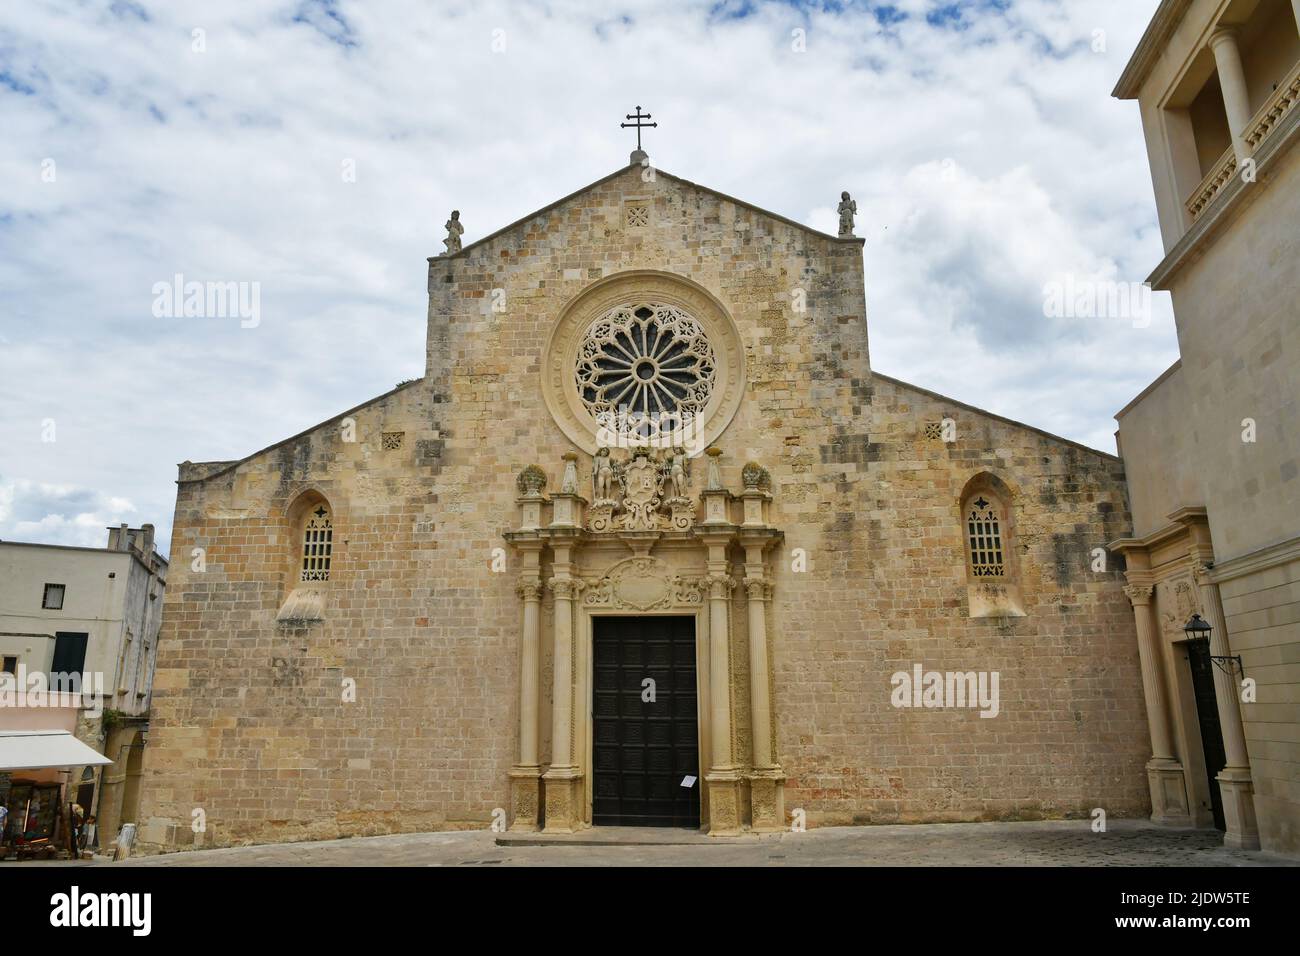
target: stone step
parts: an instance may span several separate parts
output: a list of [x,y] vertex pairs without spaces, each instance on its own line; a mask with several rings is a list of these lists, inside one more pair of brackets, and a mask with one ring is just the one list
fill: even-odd
[[780,834],[743,834],[739,836],[713,837],[696,830],[661,827],[594,827],[573,833],[507,833],[497,837],[495,841],[498,846],[674,846],[686,845],[708,846],[756,843]]

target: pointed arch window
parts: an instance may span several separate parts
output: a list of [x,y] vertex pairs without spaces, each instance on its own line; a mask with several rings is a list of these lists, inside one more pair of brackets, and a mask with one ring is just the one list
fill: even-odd
[[965,559],[968,612],[971,618],[1026,617],[1019,553],[1023,546],[1018,543],[1015,524],[1015,493],[1000,477],[984,471],[972,477],[961,492],[959,516]]
[[332,514],[325,504],[321,503],[307,515],[303,528],[300,581],[305,582],[328,581],[332,556],[333,533]]
[[997,502],[989,500],[986,496],[981,495],[969,503],[966,517],[969,560],[972,574],[978,578],[1006,578],[1006,564],[1004,558],[1002,520]]

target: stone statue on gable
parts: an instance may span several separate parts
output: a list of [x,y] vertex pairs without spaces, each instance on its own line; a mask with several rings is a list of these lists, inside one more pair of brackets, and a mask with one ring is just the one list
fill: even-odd
[[461,237],[465,229],[460,221],[460,214],[458,210],[453,210],[449,219],[445,225],[447,236],[443,241],[446,248],[445,255],[452,255],[461,251],[462,245]]
[[841,201],[837,209],[839,216],[839,237],[853,237],[854,220],[857,210],[857,203],[851,199],[849,192],[843,191],[841,195]]

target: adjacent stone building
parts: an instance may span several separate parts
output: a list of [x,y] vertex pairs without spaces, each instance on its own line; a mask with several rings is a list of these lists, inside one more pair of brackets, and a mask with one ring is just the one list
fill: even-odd
[[626,167],[462,249],[455,219],[444,254],[430,259],[426,376],[241,460],[182,464],[173,539],[174,568],[158,670],[141,839],[154,849],[496,825],[562,831],[612,823],[697,826],[716,834],[811,825],[1148,814],[1148,742],[1134,620],[1121,565],[1104,548],[1131,528],[1119,459],[874,372],[869,365],[863,249],[846,199],[840,237],[820,232],[654,168],[639,150]]
[[[1132,512],[1132,531],[1114,546],[1128,557],[1128,577],[1143,650],[1153,747],[1150,769],[1157,820],[1222,828],[1229,845],[1300,854],[1300,433],[1300,153],[1300,0],[1164,0],[1114,92],[1139,102],[1166,254],[1149,281],[1172,295],[1181,358],[1117,415]],[[1194,613],[1213,627],[1209,642],[1191,639],[1184,627]]]

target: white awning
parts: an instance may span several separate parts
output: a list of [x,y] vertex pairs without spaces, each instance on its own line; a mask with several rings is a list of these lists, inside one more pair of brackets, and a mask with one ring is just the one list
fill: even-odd
[[0,771],[47,769],[63,769],[91,765],[97,766],[112,764],[110,759],[98,753],[66,731],[26,731],[0,730]]

